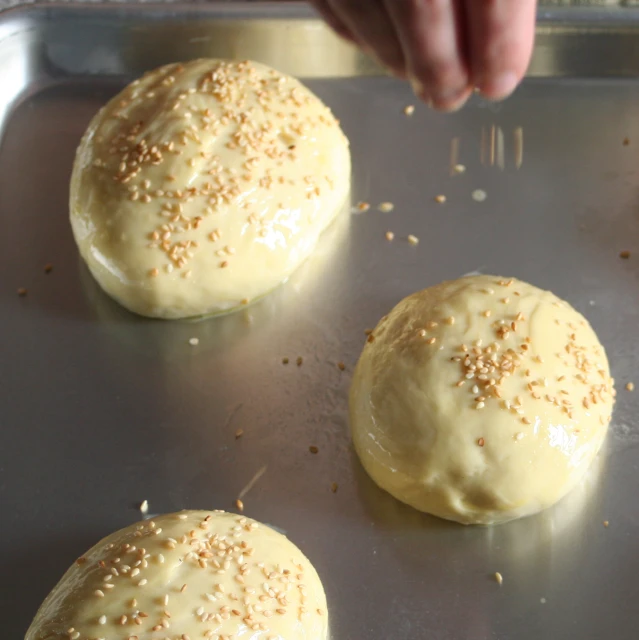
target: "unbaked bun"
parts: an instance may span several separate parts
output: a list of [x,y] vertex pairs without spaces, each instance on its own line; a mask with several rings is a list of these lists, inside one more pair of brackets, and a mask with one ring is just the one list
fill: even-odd
[[285,280],[314,249],[320,234],[337,215],[348,196],[350,184],[350,156],[348,142],[330,110],[299,81],[258,63],[203,59],[161,67],[129,85],[94,117],[78,148],[71,181],[70,210],[72,229],[81,254],[100,286],[124,306],[138,314],[162,318],[182,318],[227,311],[263,295]]
[[181,513],[165,515],[122,529],[99,542],[72,566],[45,600],[26,634],[25,640],[91,640],[101,638],[111,640],[217,639],[243,638],[289,640],[324,640],[327,636],[327,616],[325,595],[317,573],[306,557],[284,536],[248,518],[222,512],[186,511]]
[[400,500],[422,511],[467,524],[499,523],[532,514],[557,503],[581,479],[602,445],[611,417],[615,393],[605,352],[589,324],[577,311],[551,293],[517,280],[488,276],[475,276],[444,283],[410,296],[399,303],[374,329],[357,365],[350,394],[350,415],[354,445],[364,466],[376,483]]

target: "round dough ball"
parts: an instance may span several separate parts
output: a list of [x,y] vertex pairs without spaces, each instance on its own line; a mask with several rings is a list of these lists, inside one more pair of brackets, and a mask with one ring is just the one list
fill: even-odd
[[96,280],[106,292],[128,309],[141,315],[163,318],[181,318],[229,311],[264,294],[286,279],[312,252],[321,233],[342,209],[350,189],[350,156],[348,142],[330,110],[299,81],[258,63],[203,59],[160,67],[128,86],[95,115],[77,150],[70,188],[70,215],[73,232],[80,252]]
[[601,447],[611,418],[615,393],[606,355],[589,323],[574,308],[551,293],[516,280],[490,276],[472,276],[441,284],[405,298],[383,319],[369,337],[356,369],[350,393],[350,416],[354,444],[364,467],[376,483],[396,498],[424,512],[466,524],[494,524],[533,514],[556,503],[578,483]]
[[328,624],[325,595],[319,577],[307,558],[285,537],[266,526],[244,517],[222,512],[185,511],[159,517],[129,526],[105,538],[75,562],[45,600],[25,636],[25,640],[49,640],[60,638],[84,640],[104,638],[111,640],[182,638],[207,639],[248,637],[258,639],[276,638],[280,640],[326,640]]

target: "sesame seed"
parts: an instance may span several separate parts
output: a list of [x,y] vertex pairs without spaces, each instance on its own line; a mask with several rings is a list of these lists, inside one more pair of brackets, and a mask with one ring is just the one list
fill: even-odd
[[619,256],[623,259],[629,259],[631,255],[630,251],[626,250],[624,250],[620,252]]
[[628,382],[626,385],[626,390],[631,392],[634,391],[635,387],[634,383],[632,382]]
[[159,274],[159,270],[156,268],[152,268],[149,272],[149,276],[152,277],[157,277]]
[[394,209],[394,204],[391,202],[383,202],[378,205],[378,209],[380,212],[387,213],[392,212]]
[[346,368],[344,363],[340,361],[340,362],[337,363],[337,366],[340,371],[344,371],[345,369]]
[[456,164],[454,167],[454,172],[457,174],[461,174],[465,172],[466,171],[466,167],[462,164]]
[[445,203],[447,199],[445,195],[437,195],[435,198],[435,202],[439,204],[443,204]]
[[360,201],[356,206],[357,210],[361,212],[365,212],[369,210],[370,208],[370,204],[366,202]]
[[282,364],[286,365],[289,364],[289,359],[288,357],[284,357],[282,360]]
[[609,526],[609,521],[606,520],[604,521],[603,522],[604,527],[608,528]]
[[140,512],[144,514],[146,514],[148,512],[149,508],[149,504],[147,500],[143,500],[139,507]]
[[404,109],[404,114],[409,117],[413,115],[415,111],[415,106],[413,105],[407,105]]
[[454,325],[455,323],[455,317],[451,316],[445,320],[446,323],[450,325]]
[[199,340],[197,337],[193,337],[189,339],[189,344],[192,346],[196,346],[199,344]]
[[45,265],[44,270],[45,274],[48,274],[52,272],[53,270],[53,264],[49,263]]
[[395,237],[393,232],[392,231],[388,231],[385,233],[385,237],[387,241],[391,242],[394,238]]
[[494,575],[496,581],[499,585],[503,584],[503,577],[501,573],[497,572]]
[[313,445],[309,446],[309,448],[310,454],[317,454],[319,453],[319,449],[317,446]]
[[105,615],[101,615],[98,620],[98,624],[102,625],[106,624],[107,620],[106,616]]
[[304,357],[300,356],[296,358],[296,363],[298,367],[302,365],[303,363],[303,358]]
[[484,447],[485,442],[484,438],[479,438],[477,442],[478,446],[480,447]]
[[26,288],[19,288],[17,291],[18,296],[21,297],[26,297],[26,296],[28,292]]
[[414,246],[418,244],[419,242],[419,238],[412,234],[408,235],[407,239],[409,243],[410,244]]
[[240,439],[244,434],[244,430],[240,428],[241,429],[237,429],[235,433],[235,439]]
[[105,596],[104,592],[101,590],[96,590],[95,592],[94,590],[94,595],[101,598],[104,598]]
[[244,510],[244,504],[242,500],[238,499],[235,501],[235,505],[239,512],[240,510],[241,514]]
[[480,189],[478,189],[472,192],[472,198],[477,202],[482,202],[486,200],[487,196],[486,192]]
[[338,490],[338,484],[334,482],[331,485],[331,489],[332,493],[336,493]]

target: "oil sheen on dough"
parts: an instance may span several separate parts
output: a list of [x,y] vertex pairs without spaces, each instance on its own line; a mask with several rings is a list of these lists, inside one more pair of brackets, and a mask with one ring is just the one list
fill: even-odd
[[533,514],[556,503],[579,482],[602,445],[611,417],[615,393],[606,355],[590,325],[577,311],[551,293],[516,280],[490,276],[473,276],[441,284],[403,299],[376,327],[359,360],[350,392],[350,415],[354,445],[365,468],[378,485],[400,500],[420,510],[466,524],[493,524]]
[[78,148],[71,182],[70,209],[72,229],[82,257],[100,286],[122,305],[139,314],[163,318],[189,317],[228,311],[265,294],[287,278],[310,255],[320,235],[340,211],[349,194],[351,165],[348,141],[330,110],[300,82],[258,63],[202,59],[158,68],[124,89],[94,117]]
[[24,640],[87,640],[91,639],[126,640],[202,639],[303,640],[326,640],[328,623],[325,595],[317,573],[305,556],[285,537],[266,526],[244,517],[221,512],[187,511],[181,513],[165,515],[122,529],[99,542],[71,567],[43,603],[26,635]]

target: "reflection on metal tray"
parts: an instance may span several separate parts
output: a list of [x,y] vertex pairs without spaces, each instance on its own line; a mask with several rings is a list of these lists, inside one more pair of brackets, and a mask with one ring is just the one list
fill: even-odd
[[[330,604],[333,640],[445,640],[634,639],[637,633],[639,488],[637,396],[623,389],[636,373],[639,338],[639,180],[636,167],[639,136],[639,13],[632,11],[543,11],[531,80],[502,106],[475,100],[463,113],[441,117],[418,105],[411,118],[403,110],[414,101],[407,87],[337,40],[298,4],[232,4],[194,7],[28,7],[0,15],[0,323],[0,423],[3,429],[0,450],[0,614],[4,638],[20,638],[42,598],[74,558],[99,538],[141,516],[133,505],[148,498],[153,513],[189,508],[231,508],[237,495],[260,473],[244,500],[248,514],[283,529],[309,555],[324,579]],[[198,323],[163,323],[134,318],[105,297],[80,265],[67,222],[68,181],[75,147],[91,115],[131,77],[166,61],[207,55],[252,57],[301,76],[335,110],[351,140],[354,154],[354,200],[371,202],[371,211],[346,217],[325,236],[318,253],[285,286],[244,312]],[[397,503],[374,486],[361,470],[349,444],[346,406],[349,377],[364,340],[364,331],[401,298],[417,289],[473,271],[515,275],[557,292],[589,317],[607,347],[620,392],[608,446],[585,484],[556,508],[537,517],[496,528],[465,528],[427,517]],[[467,171],[450,176],[451,152]],[[375,209],[382,200],[396,204],[391,214]],[[477,189],[487,193],[483,203],[471,197]],[[417,247],[405,241],[409,233],[421,238]],[[303,366],[281,364],[302,355]],[[26,299],[16,296],[18,286],[29,289]],[[500,587],[492,577],[497,570],[505,577]]]

